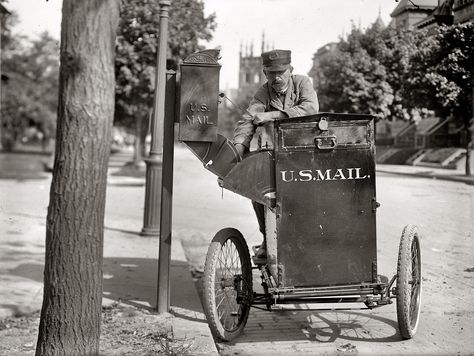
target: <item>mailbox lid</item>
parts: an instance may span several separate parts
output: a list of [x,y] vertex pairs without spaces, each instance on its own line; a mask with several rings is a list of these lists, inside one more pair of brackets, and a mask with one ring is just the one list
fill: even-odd
[[[364,143],[340,145],[330,150],[319,150],[313,145],[296,145],[291,148],[283,146],[283,130],[291,128],[282,125],[278,131],[279,137],[276,155],[276,171],[277,205],[279,212],[277,219],[278,240],[277,245],[277,253],[280,287],[317,286],[352,284],[367,282],[373,282],[376,277],[376,227],[375,200],[375,162],[373,141],[368,145]],[[357,120],[353,124],[358,129],[352,130],[351,124],[343,126],[336,125],[360,136],[358,127],[362,124],[369,130],[373,130],[373,120],[366,123]],[[303,137],[309,137],[312,129],[311,125],[304,126],[304,119],[302,124],[309,132],[300,131]],[[294,129],[299,123],[292,123]]]
[[[335,145],[334,149],[359,148],[370,148],[374,141],[373,117],[369,115],[319,114],[300,118],[293,121],[289,120],[282,121],[279,126],[279,130],[280,150],[301,150],[316,149],[318,139],[331,138],[335,138]],[[320,125],[321,120],[326,122],[327,130],[321,130]]]

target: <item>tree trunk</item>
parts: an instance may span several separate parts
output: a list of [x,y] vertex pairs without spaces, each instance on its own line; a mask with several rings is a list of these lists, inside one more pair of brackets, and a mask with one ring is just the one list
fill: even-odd
[[471,98],[471,116],[466,125],[467,129],[466,135],[467,139],[466,146],[466,153],[465,174],[467,176],[471,176],[471,163],[470,165],[472,151],[474,144],[474,86],[472,87]]
[[147,157],[149,153],[150,152],[146,152],[146,140],[147,136],[150,132],[150,122],[151,124],[150,114],[148,108],[144,107],[143,113],[144,113],[142,122],[141,141],[142,146],[141,147],[143,157]]
[[87,355],[98,354],[101,316],[103,244],[103,231],[107,172],[114,107],[114,70],[115,36],[119,13],[119,0],[64,0],[62,14],[58,118],[57,137],[54,168],[47,219],[43,303],[36,351],[36,355]]
[[[474,123],[471,127],[466,130],[467,131],[466,135],[467,139],[466,148],[466,154],[465,171],[465,175],[467,176],[471,176],[471,163],[470,165],[471,159],[472,151],[474,143],[473,139],[474,131]],[[474,118],[472,121],[474,122]]]
[[133,167],[139,167],[141,163],[142,161],[143,163],[143,156],[141,138],[141,133],[142,129],[141,128],[143,123],[142,116],[140,116],[140,115],[136,117],[135,126],[135,135],[134,150],[133,163]]
[[149,131],[149,120],[144,112],[147,112],[143,110],[139,110],[143,108],[140,106],[135,115],[136,119],[135,124],[135,138],[133,162],[133,167],[140,169],[144,169],[145,167],[144,157],[146,157],[148,153],[146,151],[146,137]]

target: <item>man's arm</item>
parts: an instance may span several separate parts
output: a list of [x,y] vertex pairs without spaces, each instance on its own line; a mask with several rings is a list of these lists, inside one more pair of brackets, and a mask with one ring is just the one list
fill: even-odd
[[310,80],[308,77],[303,77],[299,84],[300,90],[300,97],[297,105],[294,106],[283,111],[290,117],[295,117],[311,115],[315,114],[319,112],[319,104],[316,92],[314,89]]
[[279,119],[288,118],[289,116],[284,112],[276,110],[277,111],[272,111],[268,112],[258,113],[254,115],[253,124],[256,125],[260,125],[265,123],[268,122],[274,121]]
[[242,120],[238,121],[236,127],[234,131],[234,137],[233,142],[237,149],[240,145],[244,147],[244,152],[249,149],[252,138],[255,131],[255,126],[253,120],[256,114],[265,112],[265,104],[261,100],[257,99],[260,98],[259,93],[263,91],[261,87],[258,92],[250,102],[249,106],[246,111],[242,116]]

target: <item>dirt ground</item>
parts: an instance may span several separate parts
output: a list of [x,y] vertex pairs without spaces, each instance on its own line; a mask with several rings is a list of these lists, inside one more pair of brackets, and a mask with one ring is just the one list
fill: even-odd
[[[171,356],[178,355],[191,355],[191,340],[176,339],[173,335],[172,324],[173,315],[169,314],[155,315],[144,309],[139,309],[129,306],[115,304],[103,309],[102,320],[102,328],[100,340],[100,355],[106,356],[119,355],[167,355]],[[35,351],[39,322],[39,312],[26,315],[7,318],[0,321],[0,355],[34,355]]]

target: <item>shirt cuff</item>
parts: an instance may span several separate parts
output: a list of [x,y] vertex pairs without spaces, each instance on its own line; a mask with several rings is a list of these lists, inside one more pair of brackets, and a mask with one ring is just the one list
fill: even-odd
[[237,136],[238,137],[234,137],[233,144],[235,145],[240,144],[244,146],[248,149],[249,149],[249,142],[245,137]]
[[289,116],[288,117],[290,118],[297,117],[301,115],[299,114],[298,110],[294,107],[292,107],[282,111]]

